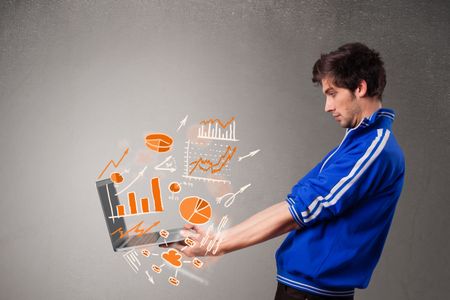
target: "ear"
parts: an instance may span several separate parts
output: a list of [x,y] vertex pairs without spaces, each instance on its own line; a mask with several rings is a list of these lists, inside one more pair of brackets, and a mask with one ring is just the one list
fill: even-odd
[[361,80],[358,85],[355,91],[355,95],[361,98],[365,97],[367,92],[367,84],[365,80]]

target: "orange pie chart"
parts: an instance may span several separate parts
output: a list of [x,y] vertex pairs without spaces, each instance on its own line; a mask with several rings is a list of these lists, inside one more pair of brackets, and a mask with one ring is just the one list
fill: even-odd
[[184,198],[180,204],[179,208],[179,212],[182,218],[187,222],[196,225],[204,224],[210,220],[212,214],[211,205],[207,201],[196,196],[189,196]]
[[170,150],[173,143],[173,139],[169,136],[165,134],[161,133],[153,133],[146,136],[145,141],[146,146],[152,150],[158,152],[166,152]]

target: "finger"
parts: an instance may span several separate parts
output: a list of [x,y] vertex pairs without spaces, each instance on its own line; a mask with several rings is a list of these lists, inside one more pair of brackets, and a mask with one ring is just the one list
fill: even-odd
[[184,228],[190,230],[188,229],[192,229],[197,226],[194,225],[192,224],[186,224],[185,223]]
[[158,246],[161,248],[175,248],[175,245],[180,244],[178,245],[184,246],[184,243],[182,242],[170,242],[172,243],[167,243],[159,244]]
[[172,248],[173,248],[181,252],[185,252],[184,251],[187,247],[188,246],[178,243],[174,243],[176,244],[173,244],[169,247]]
[[203,235],[205,232],[202,228],[196,225],[195,224],[194,229],[195,231],[201,235]]
[[183,247],[182,247],[178,249],[179,251],[183,253],[184,256],[191,257],[195,256],[192,251],[192,248],[190,248],[187,246]]
[[204,231],[203,229],[196,225],[190,224],[186,224],[184,227],[184,229],[196,232],[197,233],[198,233],[202,234]]
[[187,237],[194,239],[197,239],[200,235],[197,233],[193,233],[192,231],[182,230],[181,229],[180,233],[184,238],[188,238]]

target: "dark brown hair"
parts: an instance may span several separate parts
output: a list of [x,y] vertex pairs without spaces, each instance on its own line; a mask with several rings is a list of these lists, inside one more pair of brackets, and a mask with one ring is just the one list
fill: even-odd
[[334,85],[342,88],[346,88],[354,92],[361,80],[365,80],[367,84],[367,91],[366,96],[372,97],[376,96],[381,100],[386,83],[386,75],[383,62],[378,52],[372,49],[361,43],[348,43],[327,54],[321,54],[321,56],[314,65],[312,73],[313,75],[312,82],[321,86],[321,80],[328,76],[332,80]]

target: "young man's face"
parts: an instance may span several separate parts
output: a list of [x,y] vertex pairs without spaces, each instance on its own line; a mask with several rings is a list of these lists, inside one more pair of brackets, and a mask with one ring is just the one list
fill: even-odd
[[326,77],[322,81],[322,86],[323,92],[326,96],[325,111],[330,113],[339,124],[344,128],[352,128],[357,126],[362,119],[362,110],[360,106],[354,93],[348,89],[344,88],[340,88],[334,85],[331,79]]

